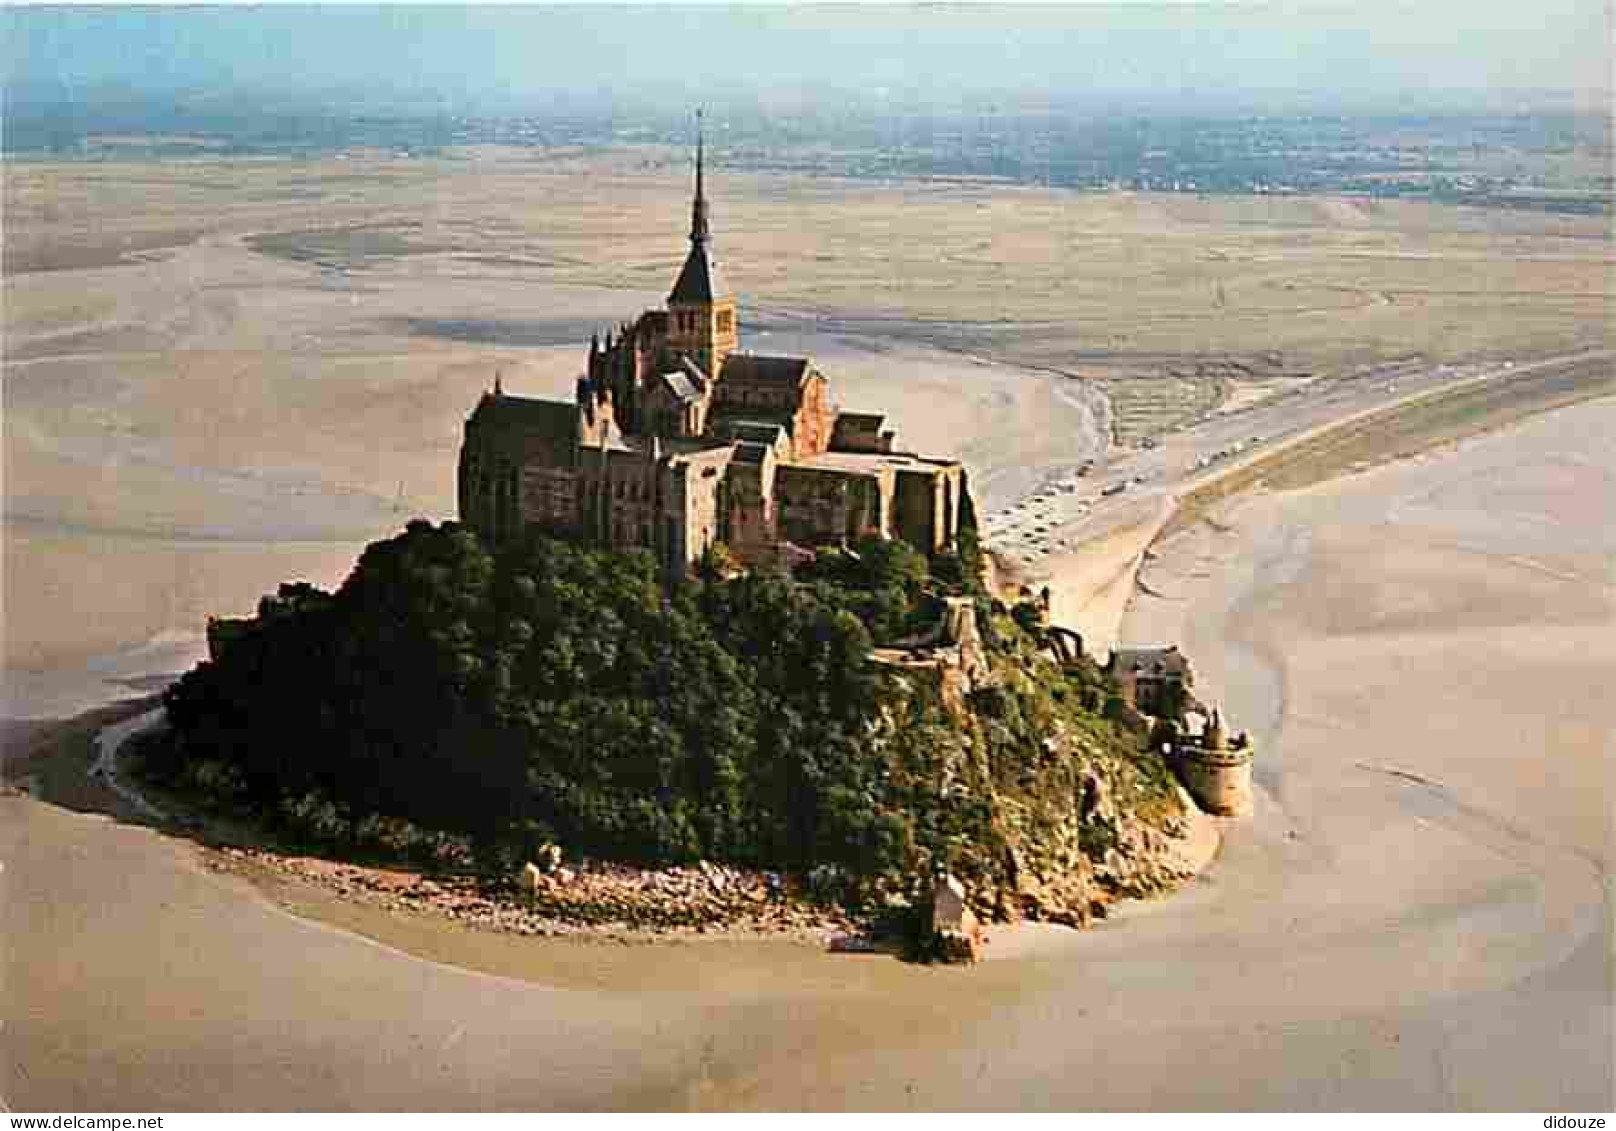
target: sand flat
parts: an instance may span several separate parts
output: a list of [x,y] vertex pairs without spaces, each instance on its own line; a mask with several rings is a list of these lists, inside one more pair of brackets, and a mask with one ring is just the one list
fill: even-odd
[[[290,916],[250,885],[206,872],[188,843],[26,798],[0,797],[2,1098],[13,1107],[44,1109],[714,1107],[1612,1108],[1610,859],[1613,428],[1609,400],[1553,414],[1423,459],[1288,494],[1251,496],[1159,545],[1124,625],[1128,639],[1184,641],[1209,689],[1259,741],[1259,816],[1230,833],[1204,881],[1085,933],[1050,934],[967,973],[777,944],[629,948],[495,936],[275,892],[309,918]],[[6,178],[8,237],[26,252],[5,282],[6,714],[41,719],[107,700],[196,658],[206,614],[245,612],[280,579],[338,583],[361,546],[415,514],[449,515],[460,420],[499,370],[513,392],[565,396],[588,336],[658,300],[678,264],[687,184],[682,153],[657,172],[570,157],[245,165],[224,161],[29,166]],[[760,317],[752,348],[821,356],[844,406],[888,411],[917,448],[964,453],[989,511],[1094,456],[1112,422],[1086,376],[1157,374],[1187,358],[1281,349],[1289,366],[1327,370],[1418,354],[1433,362],[1609,344],[1608,234],[1598,220],[1422,206],[935,188],[725,174],[719,221],[727,264]],[[1375,373],[1319,395],[1354,405]],[[1216,425],[1236,441],[1254,429],[1245,409]],[[1111,586],[1095,608],[1110,621],[1127,588]],[[355,242],[328,230],[361,223],[380,233]],[[293,233],[265,255],[250,236]]]
[[[11,561],[35,553],[32,530],[243,543],[325,542],[358,548],[416,515],[449,516],[460,422],[497,371],[517,393],[568,396],[591,330],[606,331],[662,298],[682,255],[689,154],[646,149],[594,154],[486,149],[439,160],[237,160],[210,154],[164,161],[22,162],[6,180],[5,543]],[[1127,399],[1117,374],[1165,387],[1168,370],[1204,358],[1283,353],[1285,371],[1330,373],[1385,357],[1460,358],[1607,344],[1608,248],[1597,219],[1421,205],[1077,193],[1032,188],[868,183],[715,169],[715,222],[724,260],[741,295],[747,348],[819,355],[845,407],[889,412],[905,444],[965,458],[985,514],[1098,454],[1118,422],[1101,394]],[[79,617],[7,616],[5,654],[32,674],[129,652],[159,636],[200,632],[192,604],[158,624],[147,610],[171,607],[157,572],[128,609],[104,617],[102,556],[56,553],[7,584],[7,606],[28,610],[42,573]],[[222,554],[197,556],[218,613],[249,610],[264,587],[260,571],[236,571]],[[1195,377],[1162,420],[1207,400],[1211,386]],[[73,619],[85,625],[83,640],[60,640]],[[12,714],[42,712],[9,695]]]
[[[337,585],[367,542],[393,534],[413,517],[454,517],[454,473],[462,422],[498,374],[512,393],[567,399],[585,355],[590,327],[605,331],[661,296],[428,268],[383,267],[359,279],[254,253],[238,237],[214,236],[152,265],[23,275],[7,281],[5,499],[7,717],[49,717],[106,701],[84,671],[99,668],[134,677],[173,673],[194,661],[207,615],[245,615],[283,579]],[[987,500],[1013,498],[1048,465],[1096,454],[1105,442],[1099,394],[1065,390],[1053,376],[910,344],[889,349],[819,331],[813,320],[775,314],[747,343],[757,351],[805,351],[822,360],[843,406],[888,412],[905,443],[933,453],[963,452]],[[160,641],[192,642],[178,668],[167,653],[141,670],[131,659]]]
[[[971,972],[913,969],[886,959],[821,955],[794,945],[620,949],[602,960],[556,949],[590,944],[487,937],[351,912],[343,925],[439,959],[470,962],[569,990],[452,970],[284,915],[240,882],[204,874],[185,845],[29,801],[6,798],[4,899],[29,910],[7,951],[8,1100],[21,1107],[357,1106],[1142,1107],[1608,1109],[1612,1102],[1612,991],[1609,887],[1610,733],[1600,688],[1610,681],[1608,535],[1591,533],[1593,495],[1553,491],[1565,462],[1616,471],[1603,437],[1616,420],[1609,400],[1565,410],[1431,457],[1289,494],[1251,497],[1161,547],[1149,575],[1177,598],[1136,600],[1127,632],[1187,639],[1206,688],[1257,731],[1261,788],[1257,819],[1232,826],[1208,877],[1167,902],[1132,906],[1097,930],[1063,933]],[[1510,477],[1515,505],[1462,551],[1450,547],[1481,474]],[[1517,565],[1511,522],[1533,531],[1533,556],[1565,579]],[[1462,559],[1470,572],[1457,588],[1444,565]]]

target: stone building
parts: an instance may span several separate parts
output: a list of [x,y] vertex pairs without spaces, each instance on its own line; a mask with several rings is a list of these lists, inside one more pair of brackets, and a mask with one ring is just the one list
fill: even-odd
[[1115,679],[1123,699],[1139,712],[1156,717],[1175,718],[1193,705],[1193,674],[1187,657],[1174,645],[1162,647],[1122,648],[1112,651],[1106,670]]
[[663,310],[652,310],[590,342],[587,365],[570,403],[509,396],[497,379],[466,422],[457,477],[460,519],[497,545],[533,525],[619,549],[648,549],[672,572],[687,570],[720,541],[744,564],[763,564],[800,549],[872,535],[901,539],[930,554],[952,546],[958,534],[967,488],[965,471],[955,460],[926,458],[900,450],[884,416],[841,412],[832,400],[829,381],[809,358],[758,355],[741,350],[736,296],[724,283],[713,248],[702,145],[698,139],[689,250]]
[[[1203,811],[1222,816],[1248,816],[1252,811],[1252,774],[1253,750],[1249,737],[1243,733],[1230,739],[1218,708],[1207,709],[1195,696],[1191,665],[1176,646],[1115,649],[1105,668],[1117,684],[1122,700],[1133,710],[1159,721],[1155,735],[1167,734],[1162,751],[1170,767]],[[1191,727],[1193,718],[1201,721],[1198,729]]]

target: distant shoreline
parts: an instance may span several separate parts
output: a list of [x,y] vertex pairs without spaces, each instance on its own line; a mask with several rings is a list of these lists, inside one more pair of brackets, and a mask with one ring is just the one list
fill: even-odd
[[[962,188],[1037,188],[1082,193],[1153,193],[1199,197],[1331,197],[1368,202],[1408,201],[1439,205],[1583,216],[1610,215],[1616,200],[1595,156],[1568,170],[1555,149],[1569,132],[1591,149],[1608,130],[1609,116],[1563,109],[1428,114],[1201,114],[1121,109],[1113,132],[1094,129],[1080,116],[994,109],[1003,135],[994,146],[946,145],[942,139],[979,128],[969,112],[934,109],[912,115],[930,128],[895,135],[876,127],[880,111],[836,125],[796,123],[787,136],[771,116],[732,115],[722,157],[728,173],[746,175],[805,175],[824,180]],[[211,164],[234,161],[463,161],[477,151],[517,154],[533,159],[618,152],[639,154],[646,164],[682,168],[688,126],[663,116],[639,129],[611,115],[546,118],[541,115],[353,115],[342,106],[298,113],[229,116],[176,112],[171,104],[126,108],[99,119],[96,107],[24,104],[8,113],[5,160],[22,165],[148,162]],[[1471,138],[1504,133],[1522,150],[1521,173],[1472,163]],[[1387,129],[1408,135],[1407,145],[1422,144],[1426,160],[1414,166],[1382,140]],[[1317,144],[1321,127],[1330,144]]]

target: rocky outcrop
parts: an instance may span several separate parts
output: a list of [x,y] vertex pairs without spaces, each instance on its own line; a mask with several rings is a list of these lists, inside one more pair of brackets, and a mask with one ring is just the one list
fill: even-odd
[[1096,769],[1085,775],[1070,822],[1057,837],[1021,843],[1011,849],[1010,882],[979,896],[993,918],[1006,921],[1026,919],[1081,928],[1109,914],[1108,907],[1121,899],[1150,898],[1171,892],[1200,871],[1215,854],[1220,838],[1214,822],[1200,812],[1183,788],[1174,788],[1171,815],[1158,824],[1116,805],[1106,774]]
[[885,667],[906,671],[930,681],[943,701],[958,718],[964,718],[966,696],[991,678],[991,665],[982,639],[975,602],[971,598],[952,597],[944,599],[941,617],[930,631],[914,639],[874,650],[873,658]]
[[628,939],[692,934],[748,937],[785,934],[818,939],[853,930],[853,923],[839,910],[816,903],[783,876],[702,862],[694,866],[644,869],[585,859],[547,870],[530,863],[509,879],[495,880],[473,875],[435,874],[349,863],[244,846],[208,849],[206,861],[216,870],[289,879],[316,886],[344,900],[398,913],[440,916],[475,929],[536,936],[601,934]]
[[[970,616],[981,644],[981,668],[965,681],[961,663],[895,664],[887,669],[887,694],[868,738],[869,749],[908,780],[906,788],[927,790],[974,815],[929,863],[946,869],[961,881],[970,910],[983,922],[1030,920],[1084,927],[1121,899],[1157,896],[1178,887],[1209,860],[1218,840],[1215,824],[1201,813],[1149,740],[1149,721],[1126,709],[1112,684],[1090,658],[1078,654],[1063,662],[1049,657],[1046,629],[1026,625],[1013,611],[997,605],[988,617]],[[914,893],[922,908],[932,892]]]

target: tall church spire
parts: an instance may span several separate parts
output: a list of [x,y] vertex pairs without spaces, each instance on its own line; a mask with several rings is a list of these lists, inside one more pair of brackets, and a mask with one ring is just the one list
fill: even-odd
[[708,207],[704,191],[704,147],[703,112],[699,107],[696,112],[697,124],[697,135],[695,189],[692,210],[692,225],[690,237],[693,244],[706,244],[711,238],[709,220]]
[[713,251],[708,201],[705,190],[705,144],[703,112],[698,108],[694,192],[691,217],[690,244],[683,266],[668,297],[668,346],[694,363],[702,381],[718,380],[726,358],[738,347],[735,300],[723,283]]
[[693,201],[689,252],[669,298],[670,305],[708,305],[728,293],[718,277],[717,264],[713,256],[709,212],[704,180],[704,137],[702,113],[698,109],[695,190]]

